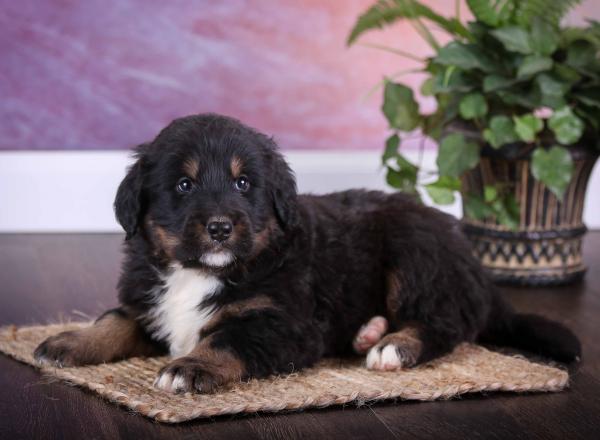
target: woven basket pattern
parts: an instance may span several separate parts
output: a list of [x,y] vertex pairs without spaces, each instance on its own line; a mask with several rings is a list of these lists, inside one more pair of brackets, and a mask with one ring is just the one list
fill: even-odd
[[499,223],[495,217],[478,220],[464,217],[463,222],[465,232],[472,242],[474,253],[488,270],[496,282],[530,285],[546,285],[568,283],[581,278],[586,270],[582,256],[582,240],[586,230],[582,217],[587,185],[597,157],[588,153],[575,156],[573,176],[561,201],[544,185],[533,177],[529,159],[510,160],[498,157],[482,157],[477,167],[462,176],[463,193],[483,196],[485,186],[499,184],[510,190],[520,208],[519,227],[514,231]]

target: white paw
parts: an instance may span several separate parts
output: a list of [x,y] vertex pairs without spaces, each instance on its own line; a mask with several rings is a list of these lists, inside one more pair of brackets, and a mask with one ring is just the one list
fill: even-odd
[[395,345],[388,344],[383,347],[377,346],[374,347],[369,350],[366,360],[366,364],[367,368],[373,370],[388,371],[402,368],[404,361],[397,350]]
[[175,393],[182,392],[185,388],[185,381],[182,376],[177,374],[173,376],[170,372],[165,372],[160,374],[154,382],[154,386],[165,391]]

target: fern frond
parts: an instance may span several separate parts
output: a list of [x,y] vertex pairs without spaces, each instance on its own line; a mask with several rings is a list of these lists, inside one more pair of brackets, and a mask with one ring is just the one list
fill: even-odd
[[515,16],[518,23],[525,26],[530,24],[534,17],[540,17],[553,25],[558,26],[566,14],[574,7],[581,3],[581,0],[521,0],[515,2],[516,6]]
[[373,29],[382,28],[401,19],[415,20],[420,18],[424,18],[437,24],[447,32],[453,35],[465,38],[471,38],[469,31],[455,18],[448,19],[438,14],[428,7],[416,0],[379,0],[375,4],[359,17],[348,38],[347,44],[351,45],[359,36],[365,32]]

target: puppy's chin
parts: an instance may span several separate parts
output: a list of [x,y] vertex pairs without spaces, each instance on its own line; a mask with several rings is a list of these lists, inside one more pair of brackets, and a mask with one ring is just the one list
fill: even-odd
[[235,258],[232,252],[224,249],[225,250],[219,250],[207,252],[202,255],[199,259],[200,263],[206,266],[217,269],[223,268],[228,266],[234,262]]

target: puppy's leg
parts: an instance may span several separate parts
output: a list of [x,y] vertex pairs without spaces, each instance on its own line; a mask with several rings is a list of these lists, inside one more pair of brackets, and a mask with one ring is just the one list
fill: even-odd
[[265,309],[243,312],[236,316],[228,316],[219,322],[210,324],[210,334],[201,335],[201,341],[189,355],[174,360],[161,370],[155,383],[157,387],[172,392],[212,392],[219,386],[249,378],[265,377],[271,374],[288,373],[311,365],[321,358],[324,349],[321,335],[314,329],[275,309]]
[[97,364],[137,356],[148,356],[160,354],[160,348],[152,342],[148,336],[134,319],[130,318],[123,309],[117,308],[104,313],[92,326],[80,330],[63,332],[47,339],[35,349],[34,356],[37,361],[43,364],[51,364],[61,367],[79,366],[89,364]]
[[387,331],[388,327],[387,319],[381,316],[375,316],[369,320],[369,322],[360,328],[353,342],[353,347],[356,353],[361,354],[365,353],[376,344],[380,341]]
[[220,348],[212,347],[211,337],[204,339],[186,356],[175,359],[160,371],[155,381],[155,386],[164,390],[176,393],[192,391],[207,393],[215,391],[218,386],[228,383],[238,381],[247,376],[246,366],[240,358],[231,349],[224,347]]

